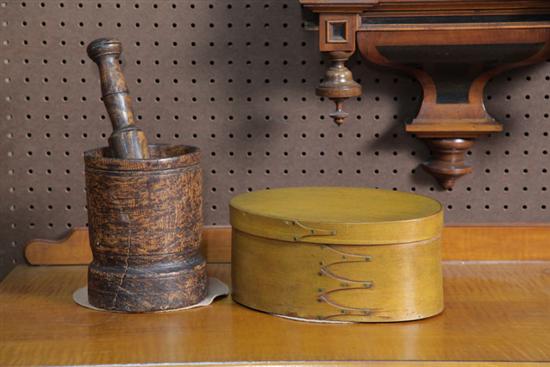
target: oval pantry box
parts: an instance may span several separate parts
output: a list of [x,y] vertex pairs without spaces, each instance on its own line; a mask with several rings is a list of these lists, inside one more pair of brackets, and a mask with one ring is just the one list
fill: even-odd
[[240,195],[232,199],[230,206],[230,216],[232,227],[232,274],[233,298],[236,302],[254,309],[278,315],[316,321],[389,322],[423,319],[437,314],[443,311],[443,297],[440,238],[443,225],[443,210],[441,204],[435,200],[419,195],[374,189],[333,187],[303,187],[265,190]]

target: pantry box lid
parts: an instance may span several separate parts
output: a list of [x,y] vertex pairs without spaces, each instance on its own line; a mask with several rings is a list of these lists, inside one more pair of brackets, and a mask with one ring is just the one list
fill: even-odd
[[236,196],[230,201],[230,221],[234,229],[255,236],[284,241],[323,244],[364,245],[379,245],[398,244],[429,240],[440,236],[443,225],[443,207],[438,201],[421,195],[378,189],[342,187],[297,187],[257,191]]

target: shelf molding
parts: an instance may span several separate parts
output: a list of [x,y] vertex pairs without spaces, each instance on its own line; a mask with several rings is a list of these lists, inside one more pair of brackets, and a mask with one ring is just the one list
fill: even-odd
[[[443,260],[490,260],[494,261],[521,260],[550,260],[550,225],[543,224],[539,225],[520,224],[522,225],[468,225],[448,226],[444,228],[442,239],[443,255]],[[76,228],[63,238],[56,241],[40,239],[31,240],[25,247],[25,257],[30,265],[81,265],[90,264],[92,257],[88,237],[88,232],[86,228]],[[231,227],[205,227],[202,234],[202,245],[204,253],[209,263],[231,263]]]

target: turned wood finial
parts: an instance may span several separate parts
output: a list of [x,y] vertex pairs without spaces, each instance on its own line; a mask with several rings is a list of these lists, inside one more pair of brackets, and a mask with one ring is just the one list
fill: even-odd
[[432,159],[427,162],[423,163],[422,167],[435,178],[443,188],[448,189],[453,188],[456,181],[463,176],[472,172],[472,167],[466,164],[465,159],[465,155],[474,143],[474,139],[450,138],[443,138],[439,139],[426,139],[426,142],[432,152]]
[[122,50],[121,44],[118,40],[102,38],[94,41],[89,44],[87,49],[88,55],[99,67],[102,95],[104,103],[110,117],[114,131],[109,138],[109,144],[112,156],[116,158],[135,159],[145,159],[149,158],[149,154],[147,140],[142,130],[135,126],[134,116],[131,104],[131,100],[125,79],[121,69],[119,60]]
[[324,80],[315,91],[317,95],[328,98],[334,101],[336,105],[336,111],[329,115],[338,125],[342,124],[349,114],[343,110],[343,102],[347,99],[353,97],[359,97],[362,93],[362,87],[353,78],[352,72],[344,65],[352,53],[348,52],[335,51],[328,53],[330,64],[326,72]]

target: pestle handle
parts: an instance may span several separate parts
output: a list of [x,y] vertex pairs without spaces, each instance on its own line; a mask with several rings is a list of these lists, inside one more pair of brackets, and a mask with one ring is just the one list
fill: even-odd
[[88,56],[98,65],[100,76],[102,95],[104,103],[111,120],[113,128],[113,132],[109,139],[109,145],[111,149],[111,153],[114,158],[133,159],[146,159],[150,157],[148,147],[147,140],[142,130],[135,126],[134,116],[131,104],[131,100],[125,79],[121,69],[119,60],[122,50],[122,46],[120,41],[113,39],[100,38],[90,43],[87,48]]

